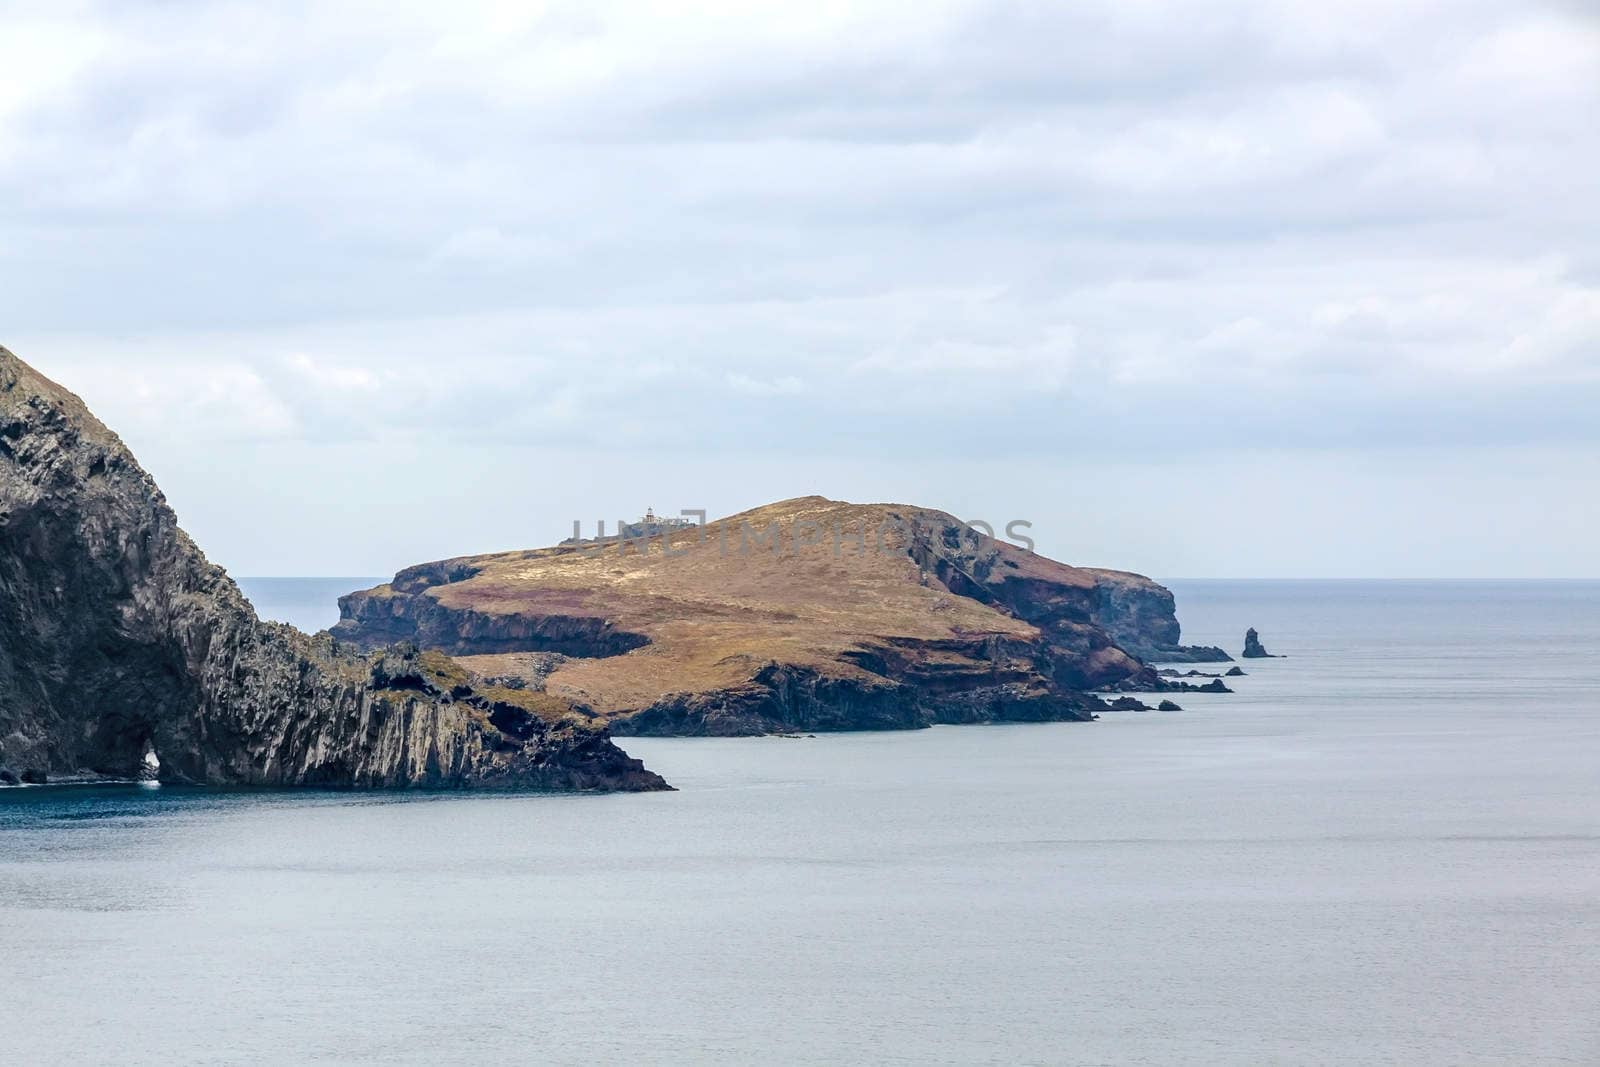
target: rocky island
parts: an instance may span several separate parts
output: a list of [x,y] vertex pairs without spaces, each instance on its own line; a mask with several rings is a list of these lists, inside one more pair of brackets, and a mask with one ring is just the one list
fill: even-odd
[[343,597],[335,637],[366,648],[403,640],[451,655],[481,679],[566,702],[620,734],[738,735],[855,729],[907,729],[939,723],[1089,719],[1108,707],[1093,691],[1191,691],[1198,687],[1162,678],[1143,661],[1227,661],[1221,649],[1182,646],[1171,593],[1148,578],[1124,572],[1073,567],[982,534],[944,512],[905,505],[861,504],[804,496],[700,526],[434,562],[402,570],[390,583]]
[[0,347],[0,781],[9,783],[85,777],[150,778],[173,782],[284,786],[529,788],[563,790],[660,790],[668,784],[612,744],[603,721],[541,692],[480,685],[446,655],[404,647],[363,652],[259,618],[228,574],[208,560],[181,529],[160,491],[116,435],[99,422],[79,399]]
[[1247,629],[1242,657],[1249,659],[1272,658],[1280,658],[1266,650],[1260,639],[1258,631],[1254,627]]

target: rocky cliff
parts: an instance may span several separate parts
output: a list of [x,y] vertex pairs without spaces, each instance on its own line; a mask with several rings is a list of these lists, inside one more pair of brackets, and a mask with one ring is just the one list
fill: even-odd
[[1099,569],[1086,569],[1095,578],[1099,601],[1094,613],[1095,618],[1124,649],[1142,660],[1168,663],[1227,662],[1233,658],[1218,646],[1182,646],[1174,594],[1148,577],[1127,572]]
[[479,675],[561,697],[609,722],[617,733],[720,734],[917,727],[934,723],[1089,719],[1102,706],[1090,689],[1166,686],[1140,659],[1228,658],[1218,650],[1181,648],[1171,593],[1142,576],[1070,567],[976,532],[944,512],[901,505],[863,505],[809,497],[774,504],[693,529],[426,564],[403,571],[389,584],[343,597],[336,636],[364,646],[401,639],[449,652]]
[[178,782],[345,787],[450,787],[649,790],[668,786],[616,747],[597,718],[547,694],[474,686],[464,670],[443,655],[402,648],[366,654],[259,618],[225,571],[211,564],[181,529],[159,490],[125,447],[77,398],[0,347],[0,778],[33,780],[74,776],[152,777]]

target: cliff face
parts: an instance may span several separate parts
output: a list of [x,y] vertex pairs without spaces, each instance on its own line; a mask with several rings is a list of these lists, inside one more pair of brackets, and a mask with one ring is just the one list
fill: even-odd
[[1175,599],[1171,591],[1145,576],[1113,570],[1088,569],[1096,580],[1098,599],[1094,612],[1095,618],[1121,646],[1142,660],[1161,662],[1227,662],[1233,659],[1224,649],[1213,646],[1187,646],[1180,643],[1180,628],[1176,615]]
[[603,725],[566,703],[535,694],[474,687],[465,672],[443,656],[401,649],[366,655],[258,618],[235,584],[190,541],[155,485],[120,441],[73,396],[0,347],[0,774],[7,779],[99,775],[207,783],[349,787],[453,786],[567,789],[663,789],[666,783],[611,744]]
[[1138,656],[1182,659],[1196,652],[1179,647],[1171,594],[1142,576],[1073,568],[977,534],[946,513],[899,505],[859,505],[810,497],[770,505],[698,529],[666,531],[644,542],[616,540],[451,560],[408,568],[387,585],[342,597],[337,637],[364,645],[403,638],[456,654],[471,670],[565,698],[610,722],[617,733],[718,734],[919,727],[933,723],[1088,719],[1100,705],[1085,690],[1157,681]]

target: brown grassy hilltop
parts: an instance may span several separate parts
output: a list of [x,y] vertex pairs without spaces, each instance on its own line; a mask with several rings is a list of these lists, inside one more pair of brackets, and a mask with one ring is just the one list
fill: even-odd
[[807,496],[777,503],[698,527],[664,532],[645,540],[615,539],[443,561],[403,570],[391,583],[343,598],[335,636],[367,646],[405,639],[450,653],[482,677],[541,691],[611,724],[617,733],[747,733],[780,730],[909,727],[933,722],[1088,718],[1095,705],[1082,691],[1132,678],[1143,670],[1139,655],[1182,657],[1170,593],[1139,575],[1070,567],[1004,542],[982,537],[944,512],[902,505],[849,503]]

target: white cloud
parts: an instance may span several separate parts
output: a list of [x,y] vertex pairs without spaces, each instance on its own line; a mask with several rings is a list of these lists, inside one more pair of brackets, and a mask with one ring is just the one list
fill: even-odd
[[157,440],[173,441],[203,450],[208,442],[285,440],[302,436],[305,428],[294,409],[251,366],[222,361],[163,366],[93,355],[64,375],[69,386],[80,392],[95,414],[135,445]]
[[91,24],[18,14],[8,15],[5,35],[0,35],[0,64],[9,74],[0,85],[0,123],[11,120],[39,101],[70,87],[104,53],[107,38]]
[[475,263],[495,267],[509,267],[522,264],[552,251],[552,245],[537,238],[510,234],[497,226],[473,226],[451,233],[438,247],[434,253],[439,268],[447,270],[461,264]]
[[804,392],[806,387],[802,380],[792,375],[788,375],[767,379],[756,378],[740,373],[731,373],[726,376],[727,385],[736,392],[759,396],[777,396],[794,395]]
[[295,374],[308,384],[319,389],[342,391],[358,390],[369,391],[378,388],[378,379],[373,371],[361,367],[343,366],[318,362],[308,355],[302,353],[289,356],[286,361]]
[[1396,445],[1468,434],[1526,443],[1598,433],[1590,416],[1600,397],[1600,201],[1590,188],[1600,167],[1600,26],[1579,4],[1361,0],[1309,7],[1259,0],[1103,0],[1059,6],[967,0],[823,2],[372,3],[27,4],[9,9],[0,55],[0,300],[7,344],[85,391],[108,421],[142,441],[359,442],[393,450],[425,424],[432,448],[671,440],[679,451],[766,440],[920,442],[914,458],[965,447],[1000,423],[1037,450],[1203,452],[1251,440],[1272,448],[1324,446],[1331,435]]

